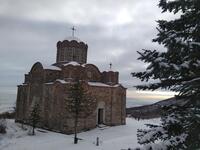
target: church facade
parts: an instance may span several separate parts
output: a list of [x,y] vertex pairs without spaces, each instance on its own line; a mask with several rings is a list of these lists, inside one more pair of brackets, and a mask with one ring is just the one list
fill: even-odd
[[84,87],[91,93],[92,97],[95,97],[96,105],[92,113],[85,117],[78,119],[78,132],[94,128],[101,123],[109,126],[120,125],[124,125],[126,113],[125,111],[126,105],[126,89],[119,82],[119,73],[110,70],[101,72],[95,64],[87,64],[87,57],[88,45],[75,37],[71,37],[57,43],[57,52],[56,63],[49,66],[46,66],[39,62],[36,62],[32,67],[29,73],[25,75],[24,83],[18,86],[16,108],[16,122],[28,122],[30,111],[34,103],[39,103],[40,109],[40,122],[38,126],[44,128],[57,131],[68,134],[73,133],[74,129],[74,118],[70,116],[65,106],[65,101],[67,100],[69,87],[77,78],[84,82]]

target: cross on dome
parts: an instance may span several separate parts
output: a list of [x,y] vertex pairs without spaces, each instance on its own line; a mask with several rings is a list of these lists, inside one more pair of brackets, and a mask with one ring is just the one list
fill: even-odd
[[72,37],[74,37],[74,34],[76,30],[74,26],[71,28],[72,32]]
[[112,70],[112,63],[110,61],[109,67],[110,65],[110,70]]

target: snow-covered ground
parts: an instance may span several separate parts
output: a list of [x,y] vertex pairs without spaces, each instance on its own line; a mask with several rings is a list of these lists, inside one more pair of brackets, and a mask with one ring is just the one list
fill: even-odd
[[[7,134],[3,135],[0,134],[0,150],[118,150],[130,148],[134,148],[138,146],[137,139],[137,128],[147,128],[143,125],[147,123],[152,123],[156,124],[159,123],[159,119],[143,120],[138,121],[131,118],[127,118],[127,124],[122,126],[109,127],[103,128],[97,128],[90,131],[79,133],[78,136],[81,139],[77,145],[73,144],[73,135],[66,135],[58,133],[43,130],[40,129],[36,131],[36,136],[31,136],[27,134],[27,131],[22,130],[20,124],[14,123],[14,120],[7,120]],[[100,146],[95,146],[95,141],[98,136],[100,140]],[[42,133],[41,131],[46,131]]]

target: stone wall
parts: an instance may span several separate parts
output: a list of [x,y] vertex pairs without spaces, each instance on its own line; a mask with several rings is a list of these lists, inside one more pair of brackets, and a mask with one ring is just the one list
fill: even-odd
[[[28,120],[29,115],[31,107],[34,101],[39,101],[41,113],[40,111],[41,116],[40,127],[65,133],[69,134],[74,132],[74,119],[70,113],[66,110],[65,106],[65,102],[68,98],[69,84],[64,84],[57,82],[50,84],[33,84],[18,86],[17,106],[16,117],[16,121],[24,120]],[[109,125],[118,125],[125,124],[125,89],[120,87],[103,87],[91,86],[87,85],[86,88],[91,94],[91,96],[95,98],[97,103],[97,107],[90,115],[85,118],[79,118],[78,131],[88,130],[96,127],[97,124],[98,104],[103,104],[104,110],[104,124]]]
[[125,93],[126,89],[119,87],[106,87],[90,86],[89,89],[93,92],[91,92],[93,96],[97,98],[97,102],[100,103],[104,103],[105,105],[105,109],[104,107],[105,113],[105,122],[103,122],[107,125],[118,125],[125,124],[125,118],[126,112],[125,114],[126,97]]

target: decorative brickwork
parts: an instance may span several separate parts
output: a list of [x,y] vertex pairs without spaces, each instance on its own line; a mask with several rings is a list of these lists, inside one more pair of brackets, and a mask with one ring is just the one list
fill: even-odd
[[88,47],[87,44],[73,40],[69,41],[68,40],[64,40],[63,42],[59,41],[57,44],[57,61],[55,62],[60,63],[64,62],[67,63],[65,62],[75,61],[81,64],[86,63],[87,61],[87,51]]

